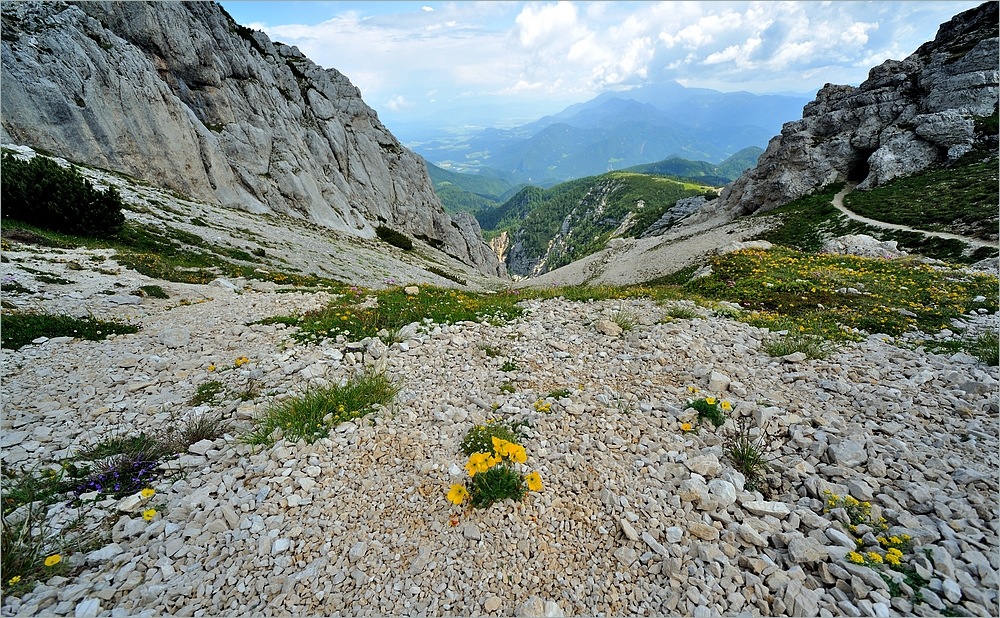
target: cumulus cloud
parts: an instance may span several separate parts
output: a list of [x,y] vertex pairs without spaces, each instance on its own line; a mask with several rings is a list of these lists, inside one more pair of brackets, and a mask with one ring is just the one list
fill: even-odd
[[648,82],[678,81],[683,84],[732,91],[814,90],[826,82],[857,83],[866,77],[868,68],[889,58],[902,59],[935,33],[938,25],[960,11],[977,6],[976,0],[953,2],[916,2],[870,3],[840,2],[447,2],[434,7],[416,4],[404,11],[367,14],[356,8],[315,24],[253,24],[277,39],[297,46],[319,64],[341,70],[373,101],[385,101],[389,111],[418,109],[432,98],[439,103],[465,98],[515,95],[580,101],[609,89],[626,89]]
[[397,94],[389,98],[384,104],[384,107],[392,111],[400,111],[414,106],[414,103],[408,100],[405,96]]

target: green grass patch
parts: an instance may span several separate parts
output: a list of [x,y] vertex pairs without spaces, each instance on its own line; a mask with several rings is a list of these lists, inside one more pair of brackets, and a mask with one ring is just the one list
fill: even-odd
[[269,446],[274,444],[279,437],[292,441],[303,439],[310,443],[327,436],[337,425],[366,415],[374,411],[376,405],[385,406],[391,403],[400,390],[400,386],[384,374],[376,373],[349,380],[345,384],[307,390],[301,395],[279,401],[270,407],[263,416],[255,420],[252,429],[241,438],[248,444]]
[[[932,267],[907,258],[889,260],[836,255],[812,254],[785,248],[776,248],[770,251],[745,250],[712,257],[712,275],[689,282],[685,287],[689,291],[714,300],[725,300],[740,304],[746,310],[740,319],[758,326],[839,340],[859,339],[861,335],[853,330],[894,335],[917,329],[931,333],[947,328],[951,320],[982,304],[991,312],[997,311],[997,277],[983,274],[970,274],[955,268]],[[980,295],[988,299],[986,303],[974,304],[972,299]],[[860,293],[848,293],[851,287]]]
[[758,236],[757,239],[766,240],[774,244],[815,252],[820,250],[826,238],[850,233],[847,226],[840,219],[847,220],[832,204],[832,198],[844,187],[841,182],[820,190],[812,195],[797,199],[783,206],[758,216],[771,217],[779,217],[782,223],[775,228]]
[[408,295],[399,287],[380,291],[367,291],[357,288],[335,300],[324,309],[299,316],[281,316],[265,319],[262,323],[278,323],[297,326],[301,329],[295,335],[298,340],[315,341],[341,335],[351,340],[380,336],[389,338],[402,327],[414,322],[429,321],[440,324],[450,324],[465,321],[480,322],[484,320],[500,321],[512,319],[523,314],[523,309],[515,305],[522,297],[514,293],[483,294],[425,286],[415,295]]
[[197,406],[208,404],[213,402],[219,394],[223,392],[225,388],[221,381],[213,380],[201,384],[196,388],[196,392],[188,401],[188,405]]
[[845,207],[866,217],[925,230],[955,233],[980,238],[996,237],[998,226],[997,187],[999,182],[997,160],[953,167],[938,168],[895,180],[869,191],[855,191],[845,196]]
[[157,285],[146,285],[144,286],[140,286],[137,291],[142,293],[136,295],[142,295],[153,298],[162,299],[166,299],[170,296],[165,292],[161,286]]
[[91,318],[76,318],[66,315],[26,312],[3,313],[0,337],[2,348],[17,349],[28,344],[38,337],[54,337],[67,336],[91,340],[101,340],[112,334],[130,334],[138,331],[138,327],[128,324]]
[[772,357],[780,357],[795,353],[802,352],[810,359],[822,359],[828,356],[832,348],[828,340],[812,335],[789,334],[773,337],[763,343],[763,350]]
[[699,319],[703,317],[700,313],[691,307],[681,306],[671,306],[666,311],[663,318],[674,319]]

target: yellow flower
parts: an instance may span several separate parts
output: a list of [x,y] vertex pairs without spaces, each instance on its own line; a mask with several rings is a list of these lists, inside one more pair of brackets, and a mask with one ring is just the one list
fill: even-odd
[[887,552],[886,557],[893,556],[900,559],[903,555],[902,551],[897,548],[890,548]]
[[471,477],[480,472],[485,472],[495,465],[492,461],[494,458],[488,453],[482,452],[478,452],[471,455],[465,467],[470,476]]
[[688,423],[684,422],[686,423],[681,423],[681,430],[685,432],[689,432],[692,431],[693,427],[691,423]]
[[54,554],[49,556],[45,559],[44,564],[46,567],[50,567],[54,566],[60,562],[61,562],[62,558],[60,554]]
[[847,559],[852,562],[856,564],[864,564],[865,560],[863,555],[857,552],[852,551],[847,554]]
[[706,396],[705,401],[708,405],[713,405],[716,403],[716,399],[713,397],[707,397]]
[[525,478],[529,491],[541,491],[542,487],[542,482],[538,471],[534,471],[526,476]]
[[214,364],[210,364],[207,368],[208,371],[211,372],[215,371],[216,367]]
[[511,458],[518,463],[522,463],[522,464],[526,462],[526,451],[524,447],[520,445],[515,444],[511,444],[508,448],[508,453]]
[[496,436],[492,436],[492,442],[493,448],[497,455],[504,456],[508,455],[509,450],[510,442]]
[[689,392],[693,394],[698,392],[698,390],[697,388],[692,386],[688,386],[687,388]]
[[893,554],[887,554],[884,560],[888,563],[893,566],[899,566],[901,563],[900,557]]
[[143,519],[147,521],[151,521],[157,513],[156,509],[149,508],[151,509],[144,510],[142,514]]
[[729,401],[723,400],[720,405],[721,409],[725,411],[731,411],[732,407]]
[[469,495],[467,490],[464,485],[458,484],[452,484],[446,498],[451,502],[457,505],[461,504]]
[[241,356],[237,358],[236,358],[234,362],[235,366],[239,367],[250,362],[248,358],[245,356]]
[[889,538],[889,542],[894,545],[898,545],[902,543],[902,540],[897,536],[893,536]]
[[867,558],[874,563],[881,564],[883,560],[882,556],[876,552],[867,552]]
[[141,497],[145,499],[151,498],[155,494],[155,490],[151,488],[143,488],[140,493]]
[[18,575],[11,578],[7,583],[11,586],[15,585],[21,581],[21,576]]

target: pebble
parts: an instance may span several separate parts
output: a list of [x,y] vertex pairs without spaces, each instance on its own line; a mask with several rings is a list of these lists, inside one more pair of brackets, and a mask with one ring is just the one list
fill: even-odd
[[[528,616],[595,615],[940,615],[944,610],[998,615],[997,515],[989,497],[998,455],[997,368],[892,345],[878,337],[842,345],[827,360],[774,359],[760,349],[769,332],[719,316],[661,324],[663,308],[646,300],[572,302],[561,299],[523,301],[527,315],[507,324],[410,325],[403,345],[360,342],[297,343],[290,329],[256,321],[325,306],[327,292],[278,294],[222,281],[215,286],[183,286],[184,294],[204,302],[182,304],[146,298],[138,305],[119,305],[100,296],[50,297],[48,308],[66,312],[92,297],[98,317],[127,317],[143,327],[138,333],[99,341],[44,341],[4,354],[0,455],[6,467],[47,464],[105,436],[128,431],[160,431],[180,415],[219,412],[234,424],[228,437],[195,443],[176,463],[184,474],[155,484],[156,519],[142,520],[143,501],[133,496],[98,507],[110,519],[85,518],[84,527],[109,526],[110,539],[75,562],[72,574],[2,600],[2,616],[250,615],[441,615],[495,613]],[[379,364],[403,386],[394,405],[347,424],[313,445],[280,441],[272,448],[252,449],[235,439],[270,402],[302,391],[317,380],[332,383],[353,375],[366,363]],[[465,477],[458,445],[469,428],[490,418],[528,420],[526,470],[539,470],[545,487],[519,503],[465,511],[444,499],[450,484]],[[833,513],[824,513],[824,489],[870,501],[894,531],[911,530],[916,546],[906,559],[932,583],[915,595],[893,597],[877,570],[847,561],[855,539]],[[773,473],[753,484],[736,471],[722,446],[728,427],[685,434],[679,428],[690,387],[705,389],[778,428]],[[602,335],[592,317],[620,310],[636,315],[636,326],[626,334]],[[215,379],[227,388],[221,399],[196,410],[187,403],[201,383]],[[570,392],[541,414],[534,405],[558,387]],[[234,396],[252,380],[268,395],[244,402]],[[57,526],[72,520],[76,510],[56,506],[50,520]],[[87,256],[74,249],[72,259],[85,267],[59,276],[89,276]],[[154,282],[125,269],[120,275],[134,288]],[[482,356],[478,343],[503,350],[498,360]],[[521,367],[516,373],[499,369],[506,358]],[[4,256],[38,260],[37,254],[13,251]],[[497,389],[508,380],[515,392]]]

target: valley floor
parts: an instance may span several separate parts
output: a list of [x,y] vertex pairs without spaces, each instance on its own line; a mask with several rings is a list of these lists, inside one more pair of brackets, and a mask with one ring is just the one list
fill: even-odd
[[[209,444],[198,443],[176,461],[184,474],[155,486],[158,516],[147,523],[138,511],[118,512],[116,502],[97,503],[97,511],[112,528],[97,551],[64,557],[79,574],[51,579],[21,596],[4,596],[1,615],[149,616],[160,615],[773,615],[999,615],[1000,527],[997,506],[999,371],[960,353],[951,358],[905,349],[882,336],[843,346],[826,360],[773,359],[760,348],[768,332],[699,309],[703,318],[663,321],[665,307],[651,301],[525,301],[527,315],[510,323],[430,326],[391,347],[295,343],[286,327],[252,324],[262,318],[323,305],[326,294],[276,293],[159,282],[172,298],[144,298],[139,305],[115,305],[105,296],[35,298],[34,304],[54,309],[88,305],[98,315],[125,317],[143,329],[97,342],[55,339],[3,352],[3,462],[14,467],[45,464],[114,432],[154,431],[197,410],[186,404],[201,383],[220,379],[231,392],[255,380],[262,396],[215,406],[237,423],[231,435]],[[237,436],[274,399],[351,376],[367,362],[380,365],[403,385],[394,405],[310,445],[284,443],[255,452]],[[528,467],[541,473],[544,488],[523,501],[467,512],[444,499],[450,484],[464,478],[459,442],[471,426],[492,419],[526,420]],[[761,491],[752,491],[724,454],[723,439],[731,427],[683,432],[687,399],[704,394],[726,399],[738,414],[769,420],[781,435],[772,442],[777,457]],[[872,517],[887,519],[887,534],[913,537],[903,559],[912,574],[852,563],[850,552],[859,548],[841,510],[829,511],[828,492],[870,502]],[[620,310],[636,316],[636,326],[618,338],[600,334],[594,324]],[[56,527],[76,514],[60,504],[49,515]],[[569,391],[546,411],[535,404],[558,389]],[[128,287],[149,282],[127,270],[117,281]],[[880,544],[857,529],[867,550]]]

